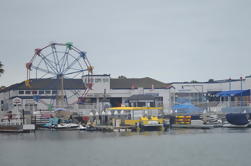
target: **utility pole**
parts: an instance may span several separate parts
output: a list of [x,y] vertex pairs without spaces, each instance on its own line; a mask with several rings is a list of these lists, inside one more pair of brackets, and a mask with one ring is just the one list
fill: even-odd
[[241,87],[241,100],[240,104],[242,108],[243,97],[242,90],[243,89],[242,84],[243,79],[244,78],[240,77]]
[[[228,98],[228,105],[230,108],[231,97],[230,95]],[[229,78],[229,91],[231,91],[231,78]]]

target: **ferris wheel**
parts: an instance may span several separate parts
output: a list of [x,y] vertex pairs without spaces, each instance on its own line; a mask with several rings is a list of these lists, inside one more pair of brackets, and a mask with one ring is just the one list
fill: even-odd
[[[74,79],[81,78],[85,75],[84,90],[81,92],[76,92],[76,89],[73,94],[78,96],[78,98],[83,98],[88,92],[92,87],[91,76],[93,72],[93,67],[90,63],[86,56],[86,52],[80,50],[76,47],[70,42],[65,43],[52,43],[42,48],[36,48],[33,56],[30,61],[26,63],[27,75],[27,79],[25,82],[26,87],[32,88],[32,84],[31,79],[44,79],[48,78],[53,79],[57,79],[58,86],[57,93],[55,93],[56,107],[64,107],[71,103],[66,102],[68,96],[66,94],[64,88],[64,79]],[[75,104],[77,101],[73,103],[70,104]],[[46,104],[50,103],[43,103]]]

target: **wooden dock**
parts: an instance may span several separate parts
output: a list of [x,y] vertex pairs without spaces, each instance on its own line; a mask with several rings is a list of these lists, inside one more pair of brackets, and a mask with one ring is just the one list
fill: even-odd
[[0,132],[3,133],[25,133],[34,132],[35,130],[35,126],[33,125],[0,125]]

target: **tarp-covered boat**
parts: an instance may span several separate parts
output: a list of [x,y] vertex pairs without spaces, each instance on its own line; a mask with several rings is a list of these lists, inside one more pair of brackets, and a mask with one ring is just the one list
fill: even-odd
[[247,125],[249,123],[248,116],[247,114],[241,113],[228,113],[230,114],[226,114],[226,119],[230,124],[235,125]]

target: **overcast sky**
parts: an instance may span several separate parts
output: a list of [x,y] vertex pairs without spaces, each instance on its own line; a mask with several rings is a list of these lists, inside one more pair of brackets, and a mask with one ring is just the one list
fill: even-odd
[[1,0],[0,11],[0,60],[4,65],[5,72],[0,78],[0,85],[8,85],[23,81],[26,77],[25,63],[31,59],[35,48],[40,48],[52,41],[59,42],[73,42],[76,47],[87,52],[88,57],[95,69],[95,74],[111,74],[111,78],[123,75],[132,78],[144,77],[148,76],[164,82],[185,81],[197,80],[206,81],[210,78],[216,79],[237,78],[251,74],[250,68],[251,52],[251,0],[245,0],[57,0]]

